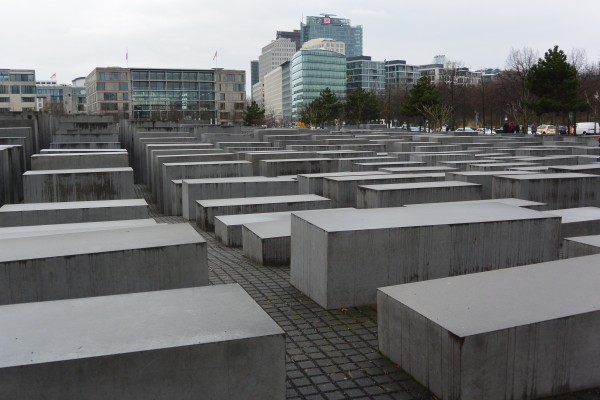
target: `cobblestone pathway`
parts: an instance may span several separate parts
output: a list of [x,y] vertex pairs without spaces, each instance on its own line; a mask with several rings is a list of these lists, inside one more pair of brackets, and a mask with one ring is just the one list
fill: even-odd
[[[375,307],[363,307],[340,310],[325,310],[294,288],[289,282],[289,266],[268,267],[257,264],[245,258],[240,249],[226,247],[216,240],[213,234],[199,230],[195,223],[190,223],[208,242],[209,279],[211,284],[239,283],[268,314],[273,318],[286,333],[287,400],[310,399],[391,399],[404,400],[413,399],[428,400],[437,398],[378,352],[377,340],[376,311]],[[144,186],[136,185],[137,196],[146,199],[151,207],[152,217],[160,222],[171,223],[189,222],[182,218],[165,216],[157,212]],[[581,400],[600,399],[600,389],[583,393],[555,398],[563,400]]]

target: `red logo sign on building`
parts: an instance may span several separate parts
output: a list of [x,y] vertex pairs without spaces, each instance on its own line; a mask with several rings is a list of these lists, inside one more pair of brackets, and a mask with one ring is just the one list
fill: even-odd
[[331,19],[328,17],[324,17],[323,19],[323,23],[325,24],[329,24],[331,23]]

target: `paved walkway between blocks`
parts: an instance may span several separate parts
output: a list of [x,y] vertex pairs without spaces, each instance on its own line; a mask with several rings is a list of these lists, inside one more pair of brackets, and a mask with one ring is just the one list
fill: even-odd
[[[300,292],[289,283],[290,270],[288,265],[273,267],[262,266],[244,257],[241,249],[227,247],[216,240],[214,234],[200,230],[194,222],[189,223],[208,241],[209,284],[239,283],[286,333],[287,400],[311,400],[321,399],[432,400],[437,398],[378,351],[376,311],[375,307],[362,307],[339,310],[325,310]],[[136,192],[139,198],[145,198],[151,207],[151,216],[160,222],[169,223],[188,222],[181,217],[165,216],[157,211],[145,186],[136,185]],[[600,400],[600,389],[552,398],[563,400]]]

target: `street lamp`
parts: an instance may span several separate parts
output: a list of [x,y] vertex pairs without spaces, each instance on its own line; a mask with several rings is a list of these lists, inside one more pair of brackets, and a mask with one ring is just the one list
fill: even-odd
[[598,121],[598,103],[600,103],[600,95],[598,91],[596,91],[596,92],[594,95],[594,99],[596,100],[595,104],[595,108],[594,117],[595,115],[594,122],[594,134],[597,134],[596,129]]

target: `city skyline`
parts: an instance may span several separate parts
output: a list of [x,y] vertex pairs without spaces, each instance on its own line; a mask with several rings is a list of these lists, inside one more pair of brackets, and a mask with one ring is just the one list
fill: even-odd
[[[297,4],[281,4],[270,0],[257,3],[230,1],[226,7],[206,8],[205,4],[191,0],[132,0],[82,4],[71,0],[56,0],[49,9],[47,1],[33,0],[26,3],[11,2],[3,9],[9,17],[2,23],[6,31],[15,33],[19,40],[4,41],[0,68],[35,68],[37,80],[48,80],[55,72],[58,83],[69,83],[76,77],[85,76],[97,66],[139,67],[204,69],[218,67],[248,71],[246,81],[250,81],[250,61],[257,58],[262,48],[275,38],[276,31],[299,29],[301,20],[324,13],[335,14],[363,27],[363,52],[374,60],[404,59],[411,64],[428,64],[436,54],[445,54],[450,60],[459,61],[471,69],[504,67],[511,48],[530,47],[541,55],[556,44],[568,54],[574,49],[584,49],[589,63],[600,61],[600,44],[593,39],[594,24],[584,22],[600,10],[600,4],[593,0],[576,0],[567,4],[556,0],[524,2],[508,0],[499,5],[484,5],[472,0],[461,0],[441,4],[433,0],[404,4],[389,0],[378,1],[367,5],[363,2],[335,0],[326,5],[310,0]],[[28,29],[23,30],[23,19],[17,16],[26,16]],[[561,21],[566,14],[570,18]]]

